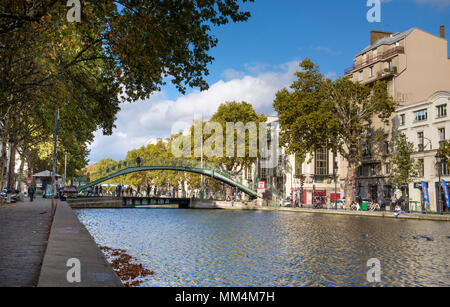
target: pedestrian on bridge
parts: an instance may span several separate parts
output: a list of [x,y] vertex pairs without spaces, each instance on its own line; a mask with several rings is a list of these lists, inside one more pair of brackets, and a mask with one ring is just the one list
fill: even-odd
[[147,185],[146,194],[148,198],[150,196],[151,188],[149,184]]
[[137,189],[136,196],[140,196],[140,185],[138,185]]

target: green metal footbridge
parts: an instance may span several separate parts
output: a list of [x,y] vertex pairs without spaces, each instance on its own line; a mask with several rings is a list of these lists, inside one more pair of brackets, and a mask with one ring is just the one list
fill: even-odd
[[218,166],[212,163],[193,160],[163,159],[153,159],[143,160],[135,159],[137,160],[120,162],[116,165],[111,167],[88,175],[82,178],[80,185],[77,189],[80,192],[88,188],[117,177],[135,172],[150,171],[167,170],[194,173],[204,175],[213,178],[238,189],[253,198],[257,198],[257,193],[254,189],[244,185],[240,179],[230,173],[223,170]]

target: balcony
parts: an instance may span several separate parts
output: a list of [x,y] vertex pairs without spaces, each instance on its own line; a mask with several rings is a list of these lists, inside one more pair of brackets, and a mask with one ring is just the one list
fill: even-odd
[[385,60],[390,58],[399,54],[404,54],[404,47],[399,46],[390,49],[383,53],[377,56],[373,57],[374,56],[367,57],[365,61],[361,61],[355,62],[355,64],[351,67],[345,70],[343,74],[348,75],[355,71],[370,65],[376,62]]

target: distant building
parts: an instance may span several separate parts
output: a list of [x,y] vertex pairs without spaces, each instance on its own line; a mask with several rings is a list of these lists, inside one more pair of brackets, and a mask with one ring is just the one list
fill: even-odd
[[[395,113],[394,126],[398,131],[405,134],[409,142],[414,143],[414,151],[413,158],[423,162],[423,167],[421,171],[421,178],[417,179],[416,182],[423,181],[427,183],[429,192],[431,210],[440,212],[448,209],[442,187],[441,190],[441,201],[439,204],[439,169],[436,160],[436,156],[438,148],[443,145],[443,141],[447,139],[450,132],[450,118],[448,112],[448,108],[450,104],[450,91],[441,91],[433,94],[427,100],[410,105],[399,107]],[[415,188],[413,182],[409,186],[410,199],[413,201],[422,202],[423,198],[422,190]],[[450,183],[450,174],[448,165],[441,163],[441,178]]]
[[[304,161],[302,161],[294,155],[288,155],[286,148],[280,147],[278,151],[278,162],[275,168],[263,168],[260,161],[250,169],[246,169],[244,176],[246,184],[256,187],[256,181],[265,181],[268,187],[281,194],[284,199],[291,196],[291,201],[298,198],[300,203],[311,205],[315,202],[319,201],[325,204],[329,204],[330,200],[334,200],[336,188],[338,200],[342,197],[342,189],[338,171],[335,178],[333,171],[333,152],[325,150],[316,152],[314,155],[308,155]],[[280,126],[278,117],[268,116],[267,124],[270,131],[275,131],[278,135],[280,132]],[[271,146],[272,138],[268,133],[268,149]],[[336,166],[338,168],[339,162]]]

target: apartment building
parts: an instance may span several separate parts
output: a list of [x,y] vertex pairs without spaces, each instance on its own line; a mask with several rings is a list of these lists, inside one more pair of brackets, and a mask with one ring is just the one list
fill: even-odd
[[[370,45],[355,55],[353,66],[345,71],[345,75],[353,80],[370,86],[380,80],[386,82],[388,91],[401,108],[428,101],[430,96],[437,92],[450,90],[450,59],[448,55],[448,48],[445,36],[445,27],[441,25],[438,36],[413,27],[405,32],[393,33],[382,31],[372,31],[370,37]],[[367,198],[382,203],[388,203],[393,192],[393,188],[388,178],[390,170],[388,168],[386,159],[389,152],[390,139],[395,129],[392,121],[387,125],[374,118],[373,127],[373,132],[384,135],[382,142],[370,142],[364,149],[363,161],[358,171],[357,186],[358,192],[362,198]],[[341,171],[341,177],[345,177],[345,167]]]
[[371,31],[371,44],[355,56],[353,66],[345,71],[345,75],[350,77],[353,81],[370,85],[379,80],[387,81],[388,90],[395,101],[402,105],[406,105],[426,100],[429,96],[438,91],[444,90],[450,86],[450,59],[448,55],[447,42],[445,38],[445,26],[440,26],[440,37],[416,28],[413,28],[403,32],[393,34],[389,32],[379,31]]
[[[441,91],[435,93],[424,101],[410,105],[398,107],[393,122],[396,130],[405,134],[408,140],[414,144],[414,150],[413,159],[422,161],[421,177],[417,179],[415,183],[409,183],[409,194],[411,201],[423,203],[424,198],[423,191],[417,183],[426,182],[430,200],[430,210],[439,212],[448,211],[448,205],[445,200],[444,193],[439,179],[443,179],[450,184],[450,174],[448,165],[443,163],[439,164],[436,158],[437,151],[450,134],[450,118],[448,114],[448,108],[450,104],[450,91]],[[441,193],[439,201],[439,192]]]

